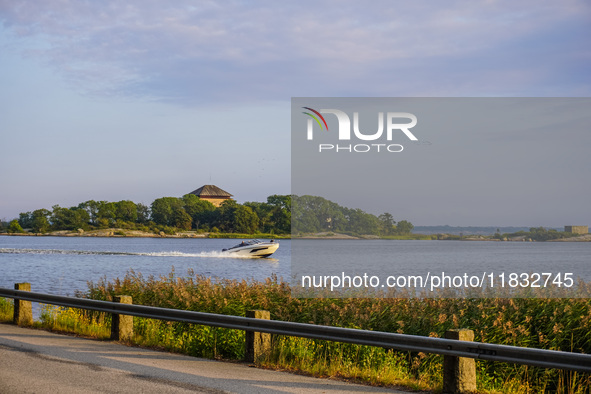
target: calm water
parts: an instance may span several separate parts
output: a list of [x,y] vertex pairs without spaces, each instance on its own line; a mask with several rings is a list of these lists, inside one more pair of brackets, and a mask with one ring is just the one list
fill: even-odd
[[0,287],[12,288],[16,282],[31,282],[33,291],[61,295],[73,295],[76,290],[86,291],[88,281],[95,282],[104,276],[108,279],[121,278],[130,270],[149,276],[168,276],[173,269],[178,276],[185,276],[190,268],[196,273],[218,278],[263,280],[273,274],[288,281],[293,271],[294,276],[319,272],[333,273],[343,271],[352,274],[367,274],[410,275],[441,271],[452,274],[481,274],[485,272],[572,272],[576,276],[591,282],[591,243],[545,243],[433,241],[353,240],[280,240],[280,248],[271,258],[263,259],[232,258],[220,253],[221,249],[235,245],[240,240],[224,239],[122,238],[60,237],[16,237],[0,236]]
[[104,276],[108,279],[123,278],[130,269],[145,276],[168,276],[173,270],[177,276],[186,276],[190,268],[197,274],[229,279],[251,279],[262,280],[274,274],[287,280],[289,275],[290,259],[290,240],[281,240],[279,249],[272,257],[263,259],[233,258],[221,253],[221,249],[236,245],[241,240],[223,239],[126,238],[56,237],[15,237],[1,236],[0,241],[0,287],[11,288],[18,282],[31,282],[32,291],[60,295],[73,295],[76,290],[87,291],[87,281],[95,282]]
[[367,240],[361,241],[337,240],[298,240],[292,244],[292,256],[295,268],[306,266],[309,262],[313,262],[310,266],[342,267],[357,272],[366,272],[368,267],[398,274],[413,274],[423,270],[474,273],[493,270],[515,272],[568,270],[585,279],[591,279],[591,242],[512,242],[466,241]]

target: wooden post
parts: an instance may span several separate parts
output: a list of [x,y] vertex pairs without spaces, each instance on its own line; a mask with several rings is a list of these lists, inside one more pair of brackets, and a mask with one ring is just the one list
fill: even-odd
[[[476,381],[475,360],[472,358],[449,356],[445,355],[443,363],[443,393],[471,393],[476,391]],[[466,341],[474,341],[474,331],[467,329],[454,329],[446,331],[445,338],[450,339]]]
[[[30,326],[33,324],[32,305],[31,301],[26,301],[15,299],[14,302],[14,311],[13,320],[14,324],[21,326]],[[27,291],[31,291],[31,283],[17,283],[13,286],[15,290]]]
[[[254,332],[250,331],[246,331],[245,352],[245,361],[250,362],[258,362],[263,357],[269,354],[271,346],[271,335],[267,333]],[[246,312],[246,317],[261,319],[270,320],[270,312],[263,310],[250,310]]]
[[[111,335],[111,340],[123,341],[127,341],[131,339],[133,335],[133,316],[116,314],[112,314]],[[114,302],[119,303],[128,304],[132,304],[132,296],[114,296]]]

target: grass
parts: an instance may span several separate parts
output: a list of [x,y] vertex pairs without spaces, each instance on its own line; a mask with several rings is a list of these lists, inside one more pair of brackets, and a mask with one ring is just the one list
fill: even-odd
[[[271,319],[437,337],[442,337],[446,330],[454,328],[474,329],[476,341],[546,349],[591,353],[591,300],[587,299],[381,299],[359,298],[329,299],[324,298],[304,299],[292,297],[289,285],[273,277],[264,282],[222,280],[217,282],[191,272],[182,277],[172,272],[166,277],[143,277],[140,273],[130,272],[124,278],[108,282],[104,280],[89,284],[88,291],[79,295],[94,299],[112,300],[114,295],[131,295],[135,304],[243,316],[249,309],[263,309],[271,311]],[[273,336],[273,352],[259,363],[265,367],[301,371],[317,376],[328,376],[358,380],[377,385],[403,385],[418,389],[441,390],[442,356],[413,352],[401,352],[365,346],[282,336]],[[244,357],[244,331],[134,318],[134,344],[204,357],[240,360]],[[591,393],[591,375],[495,362],[477,361],[477,379],[479,392],[528,393]],[[76,330],[98,338],[107,338],[110,332],[110,317],[100,314],[58,308],[45,311],[42,324],[46,327],[62,330]],[[0,301],[0,314],[4,307]]]
[[13,313],[14,315],[13,308],[13,301],[4,298],[0,298],[0,322],[12,322],[13,320]]
[[110,315],[102,313],[79,309],[48,305],[43,305],[41,313],[41,327],[50,329],[53,331],[75,333],[82,336],[97,339],[106,339],[110,338],[111,331],[110,320]]

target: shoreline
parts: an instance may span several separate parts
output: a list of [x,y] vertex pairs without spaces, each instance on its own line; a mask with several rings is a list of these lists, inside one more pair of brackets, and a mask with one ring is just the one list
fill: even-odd
[[265,234],[251,234],[229,233],[219,233],[187,231],[177,232],[173,234],[167,234],[163,232],[157,233],[134,230],[115,228],[108,228],[110,229],[92,230],[85,231],[81,230],[75,231],[63,230],[44,233],[32,233],[28,232],[22,233],[0,233],[0,236],[6,236],[45,237],[49,236],[60,237],[81,237],[122,238],[194,238],[198,239],[213,238],[225,238],[250,239],[254,238],[271,239],[285,239],[290,237],[285,235]]
[[281,234],[254,234],[197,232],[193,231],[184,231],[171,234],[148,232],[116,228],[84,231],[80,229],[76,231],[63,230],[44,233],[0,233],[0,236],[29,236],[82,237],[147,238],[223,238],[250,239],[254,238],[271,239],[321,239],[344,240],[437,240],[445,241],[449,240],[499,242],[591,242],[591,233],[567,238],[555,239],[544,241],[536,241],[523,236],[499,239],[481,235],[465,235],[461,238],[448,234],[413,234],[402,236],[391,236],[381,237],[373,235],[355,236],[340,233],[326,232],[296,236]]
[[109,229],[82,231],[71,231],[65,230],[42,233],[0,233],[0,236],[36,236],[43,237],[47,236],[64,237],[94,237],[145,238],[207,238],[210,233],[197,233],[181,232],[173,234],[166,234],[162,232],[159,234],[134,230],[129,230],[114,228]]

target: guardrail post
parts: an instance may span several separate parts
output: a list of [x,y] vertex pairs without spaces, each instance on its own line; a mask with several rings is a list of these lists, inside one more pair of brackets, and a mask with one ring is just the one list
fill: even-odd
[[[126,341],[131,339],[133,335],[133,316],[116,314],[112,314],[111,335],[112,340],[122,341]],[[113,302],[127,304],[132,304],[132,296],[115,296]]]
[[[32,305],[31,301],[26,301],[14,299],[14,311],[13,320],[14,324],[21,326],[30,326],[33,324]],[[31,283],[17,283],[13,286],[15,290],[27,291],[31,291]]]
[[[476,391],[476,381],[475,360],[472,358],[449,356],[445,355],[443,363],[443,393],[471,393]],[[474,331],[467,329],[453,329],[445,332],[445,338],[450,339],[466,341],[474,341]]]
[[[268,354],[269,354],[271,346],[271,335],[267,333],[246,331],[245,351],[245,361],[250,362],[256,362]],[[248,310],[246,313],[246,317],[261,319],[270,320],[270,312],[263,310]]]

